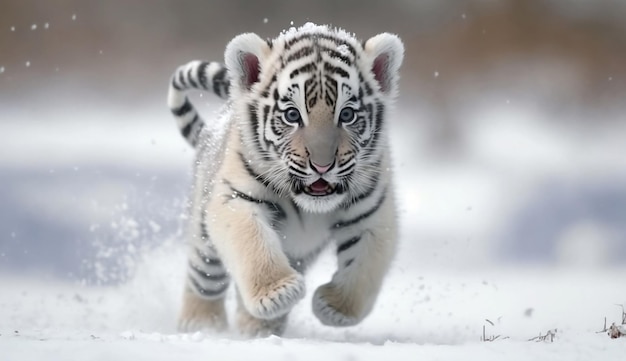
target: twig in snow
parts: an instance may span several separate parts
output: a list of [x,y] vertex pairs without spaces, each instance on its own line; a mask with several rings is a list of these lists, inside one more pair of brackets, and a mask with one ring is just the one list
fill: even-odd
[[[501,336],[502,335],[494,335],[487,337],[486,334],[486,327],[484,324],[482,330],[482,334],[481,341],[484,342],[492,342],[498,339],[500,339]],[[495,326],[495,324],[491,321],[489,319],[485,319],[486,323],[487,321],[491,326]],[[506,339],[510,337],[507,337],[509,336],[501,338],[502,339]]]
[[527,341],[544,342],[546,341],[553,342],[557,332],[556,328],[552,330],[548,330],[545,335],[542,335],[541,333],[537,336],[530,339]]

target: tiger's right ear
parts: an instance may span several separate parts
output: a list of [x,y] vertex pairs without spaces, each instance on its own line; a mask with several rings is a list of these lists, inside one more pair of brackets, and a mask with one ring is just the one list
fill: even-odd
[[245,93],[249,91],[254,83],[258,82],[261,69],[262,60],[269,54],[270,49],[267,43],[257,35],[253,33],[247,33],[236,36],[227,46],[225,52],[225,61],[231,81],[231,86],[234,86],[236,91],[240,93]]

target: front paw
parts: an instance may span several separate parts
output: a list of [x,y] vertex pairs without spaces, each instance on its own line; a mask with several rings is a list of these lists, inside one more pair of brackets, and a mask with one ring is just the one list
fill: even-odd
[[263,319],[273,319],[287,314],[299,300],[303,298],[305,294],[305,283],[303,277],[296,273],[294,273],[280,280],[258,288],[244,303],[248,311],[252,316]]
[[344,327],[353,326],[359,323],[365,316],[361,306],[359,307],[362,303],[358,296],[354,296],[346,295],[344,290],[339,286],[331,282],[321,286],[317,289],[313,297],[313,313],[324,325],[338,327]]

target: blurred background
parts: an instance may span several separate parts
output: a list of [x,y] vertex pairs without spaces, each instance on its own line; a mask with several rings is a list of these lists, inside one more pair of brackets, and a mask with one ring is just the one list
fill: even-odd
[[[482,0],[460,1],[423,0],[265,1],[77,1],[6,0],[1,7],[0,24],[0,272],[75,280],[91,284],[117,284],[133,275],[136,257],[165,243],[184,244],[185,207],[193,154],[180,136],[165,104],[169,75],[179,65],[193,59],[222,60],[224,47],[237,34],[253,31],[263,37],[274,37],[282,30],[309,22],[337,25],[366,39],[380,32],[395,32],[403,39],[406,50],[396,111],[390,121],[401,214],[401,244],[396,266],[411,270],[428,269],[463,270],[489,267],[612,268],[626,263],[626,2],[618,0]],[[200,95],[198,105],[208,118],[221,103],[209,95]]]

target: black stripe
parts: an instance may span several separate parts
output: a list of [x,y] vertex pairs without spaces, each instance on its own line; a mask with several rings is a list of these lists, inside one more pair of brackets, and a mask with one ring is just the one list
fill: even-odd
[[[296,159],[290,158],[290,160],[301,168],[306,168],[306,163],[302,161],[300,161]],[[295,155],[297,156],[299,155],[294,152],[290,152],[288,153],[291,157],[291,155]],[[310,155],[307,149],[307,155]]]
[[376,146],[380,137],[380,134],[382,130],[384,123],[384,117],[385,107],[382,102],[376,105],[375,127],[373,137],[372,143],[372,147]]
[[317,90],[319,86],[318,77],[316,74],[314,77],[308,78],[305,82],[304,89],[305,87],[305,93],[307,96],[306,107],[307,105],[307,112],[314,107],[317,102],[318,98],[318,92]]
[[334,224],[331,228],[342,228],[350,226],[355,224],[369,217],[375,213],[380,207],[384,201],[386,197],[386,189],[385,189],[377,203],[369,210],[363,213],[352,219],[344,221],[340,221]]
[[217,281],[222,281],[228,278],[228,276],[225,272],[215,274],[209,273],[201,269],[197,266],[195,265],[191,262],[189,262],[189,268],[193,270],[194,272],[195,273],[203,279],[210,281],[219,282]]
[[332,108],[334,107],[334,101],[331,96],[330,97],[328,92],[329,91],[325,92],[325,101],[328,106]]
[[228,282],[224,283],[221,287],[216,290],[209,290],[202,287],[194,278],[190,277],[188,277],[196,291],[200,293],[201,295],[209,297],[213,297],[218,296],[225,292],[230,284]]
[[345,70],[340,67],[331,65],[330,63],[326,62],[325,62],[323,67],[326,72],[331,73],[336,73],[343,77],[348,78],[349,78],[349,74]]
[[298,195],[304,192],[304,185],[301,179],[289,173],[288,175],[292,184],[292,192],[296,195]]
[[203,241],[208,241],[209,239],[209,231],[206,227],[206,223],[204,220],[204,213],[203,211],[202,218],[203,218],[202,223],[200,226],[202,235],[201,233],[200,238],[201,236]]
[[346,174],[352,170],[355,167],[356,163],[357,162],[353,162],[351,165],[346,168],[340,170],[337,175],[340,176],[342,176]]
[[199,118],[197,114],[196,114],[192,120],[186,126],[181,129],[181,134],[182,134],[184,138],[188,139],[191,132],[195,124],[198,122]]
[[[250,128],[251,134],[257,149],[263,153],[263,149],[260,142],[260,137],[257,133],[258,122],[259,124],[258,116],[256,110],[256,103],[251,103],[253,104],[248,104],[248,109]],[[267,161],[271,160],[267,155],[263,155],[263,160]]]
[[254,171],[250,165],[244,157],[242,153],[239,153],[239,156],[242,163],[243,164],[245,169],[250,176],[265,186],[268,187],[270,186],[270,182],[264,177]]
[[300,73],[303,72],[314,72],[317,68],[315,64],[316,63],[308,63],[292,71],[289,76],[290,76],[290,79],[292,79]]
[[305,46],[296,51],[292,53],[287,57],[286,62],[290,62],[307,56],[312,54],[314,51],[313,47],[309,46]]
[[332,108],[334,108],[335,100],[337,96],[337,81],[333,78],[328,75],[324,77],[324,88],[325,100],[328,105]]
[[349,208],[355,204],[360,202],[370,197],[374,192],[377,188],[378,182],[376,181],[363,193],[351,198],[349,202],[345,205],[345,208]]
[[266,137],[265,136],[265,128],[268,121],[272,123],[273,125],[272,119],[270,115],[271,108],[268,104],[263,107],[262,121],[262,125],[263,125],[260,137],[262,136],[264,144],[265,144],[266,148],[270,148],[270,143]]
[[325,81],[324,83],[326,86],[326,91],[329,92],[332,97],[337,97],[337,92],[338,84],[336,80],[331,76],[329,75],[325,75],[324,77]]
[[172,108],[171,111],[175,116],[179,117],[183,116],[193,109],[192,105],[189,101],[187,97],[185,97],[185,99],[184,104],[177,108]]
[[384,123],[384,114],[385,108],[383,104],[379,102],[375,102],[375,115],[372,126],[373,128],[372,132],[372,136],[364,142],[368,146],[364,150],[364,155],[369,155],[373,154],[376,150],[380,139]]
[[365,82],[361,73],[359,73],[359,81],[361,85],[365,88],[365,92],[367,96],[371,96],[373,94],[373,90],[368,82]]
[[[225,80],[226,68],[222,66],[220,70],[219,70],[214,74],[212,79],[213,85],[213,89],[214,93],[223,98],[228,97],[228,90],[229,84]],[[223,88],[223,93],[221,88]]]
[[[261,204],[267,203],[268,201],[261,200],[248,195],[244,193],[237,190],[231,186],[230,185],[230,189],[232,193],[232,196],[254,203]],[[228,181],[224,180],[224,183],[228,184]],[[228,199],[232,199],[230,196]]]
[[[278,110],[276,109],[281,110],[277,107],[279,106],[275,102],[270,110],[268,110],[267,116],[269,116],[269,120],[264,114],[263,120],[262,118],[263,124],[261,125],[263,125],[260,131],[261,132],[258,136],[258,138],[262,139],[265,149],[269,149],[268,150],[272,147],[276,148],[265,135],[265,129],[269,121],[272,125],[273,123],[273,117],[272,115]],[[266,160],[269,160],[269,157],[267,157]],[[269,129],[272,129],[271,125]],[[260,145],[260,140],[259,143]]]
[[289,170],[298,175],[305,177],[308,175],[307,173],[300,170],[290,165],[288,168]]
[[310,39],[311,35],[312,34],[306,33],[297,36],[293,38],[285,44],[285,49],[288,50],[294,45],[298,42],[299,42],[306,39]]
[[327,47],[321,46],[319,46],[320,50],[327,52],[331,57],[339,60],[349,66],[352,66],[352,59],[351,59],[337,51],[333,49]]
[[355,245],[360,241],[361,237],[362,236],[356,236],[342,243],[338,246],[337,251],[338,254],[349,249]]
[[269,115],[271,110],[271,106],[269,105],[265,105],[263,108],[263,113],[262,117],[264,120],[264,121],[270,117]]
[[200,83],[200,84],[204,89],[208,90],[208,84],[207,86],[208,80],[206,75],[206,71],[209,65],[209,63],[207,62],[203,62],[198,65],[197,70],[197,78]]
[[264,205],[269,209],[272,214],[274,219],[278,220],[282,220],[286,219],[287,215],[283,208],[278,204],[274,202],[259,199],[255,198],[233,188],[227,180],[222,181],[230,186],[229,187],[232,192],[232,197],[228,196],[227,201],[233,200],[233,197],[237,198],[253,203]]
[[347,190],[348,185],[347,185],[343,182],[342,182],[338,184],[337,185],[335,189],[335,190],[337,194],[342,194],[346,192]]
[[352,55],[354,57],[356,57],[356,51],[352,45],[346,42],[342,39],[337,38],[330,34],[316,34],[316,37],[320,39],[328,40],[333,42],[338,46],[345,46]]
[[173,88],[179,91],[183,90],[181,86],[179,86],[176,80],[176,76],[172,77],[171,84]]
[[192,87],[197,89],[199,88],[198,84],[194,81],[192,74],[193,68],[189,68],[187,72],[187,78]]
[[[263,123],[262,134],[258,136],[262,136],[266,144],[270,144],[274,149],[277,154],[281,154],[285,147],[289,144],[283,140],[285,140],[283,136],[284,132],[283,126],[284,126],[283,122],[273,117],[269,119],[263,119]],[[269,139],[265,136],[266,131],[267,123],[269,123],[269,128],[274,135],[276,135],[276,141]],[[302,119],[300,119],[299,124],[302,124]]]
[[198,249],[196,249],[196,252],[199,257],[206,265],[214,267],[221,267],[222,263],[220,259],[218,258],[212,258],[208,256],[204,253]]
[[[265,88],[261,93],[261,97],[264,98],[270,97],[269,96],[269,94],[272,87],[275,86],[277,77],[275,73],[272,77],[272,78],[268,84]],[[278,96],[276,94],[277,91],[275,89],[274,96],[274,100],[278,100]]]
[[[378,176],[376,176],[372,183],[368,187],[365,192],[352,197],[346,202],[341,206],[346,209],[370,197],[374,193],[377,188],[379,180]],[[382,157],[370,167],[378,170],[382,161]],[[378,172],[375,173],[378,175]]]
[[344,268],[346,268],[352,264],[354,260],[354,258],[353,258],[349,260],[344,263]]
[[188,87],[186,82],[185,79],[184,73],[181,68],[178,73],[178,80],[181,85],[183,89],[186,89]]
[[330,41],[334,43],[338,46],[344,45],[351,54],[356,58],[356,51],[354,47],[350,44],[345,41],[345,39],[341,39],[333,33],[305,33],[307,34],[302,34],[293,38],[285,44],[285,49],[287,50],[294,46],[298,42],[306,40],[313,40],[314,38],[315,43],[318,43],[318,39],[322,39]]

